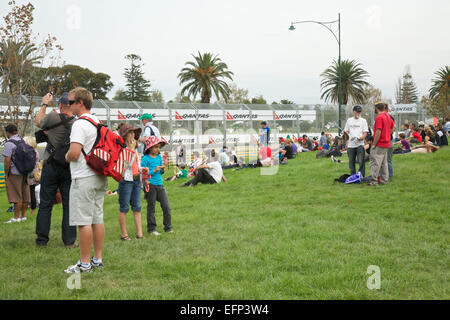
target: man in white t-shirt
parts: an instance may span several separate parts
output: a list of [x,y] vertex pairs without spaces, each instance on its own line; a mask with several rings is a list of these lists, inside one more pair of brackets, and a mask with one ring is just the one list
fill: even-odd
[[359,166],[359,170],[364,178],[365,174],[365,158],[364,141],[369,131],[367,121],[361,117],[362,108],[359,106],[355,106],[353,109],[353,114],[354,116],[348,119],[345,126],[344,131],[349,135],[348,148],[347,152],[349,160],[349,167],[352,175],[356,173],[355,167],[356,159],[358,160]]
[[195,170],[197,175],[191,180],[180,186],[181,187],[194,186],[199,183],[210,184],[220,183],[222,180],[227,183],[227,180],[223,173],[222,166],[217,160],[217,156],[213,150],[211,153],[211,161],[210,163],[198,166]]
[[[83,152],[88,154],[93,147],[97,136],[97,129],[95,125],[86,119],[78,119],[72,126],[70,138],[70,148],[66,155],[66,159],[70,164],[72,181],[70,190],[69,205],[69,222],[71,226],[77,226],[79,234],[80,254],[80,260],[74,265],[67,268],[65,272],[70,273],[91,272],[94,268],[103,268],[102,257],[102,252],[105,233],[103,221],[103,208],[104,198],[107,187],[107,177],[98,175],[87,165]],[[73,114],[80,118],[85,117],[89,118],[99,124],[99,119],[90,113],[93,100],[92,93],[83,88],[76,88],[69,92],[69,102]],[[94,257],[91,259],[90,255],[92,242],[94,243]]]

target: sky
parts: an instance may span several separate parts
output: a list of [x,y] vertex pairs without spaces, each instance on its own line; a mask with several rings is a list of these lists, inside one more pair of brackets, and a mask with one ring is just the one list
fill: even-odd
[[[396,83],[408,64],[421,96],[428,92],[434,72],[450,63],[450,43],[448,39],[448,18],[450,14],[450,0],[397,0],[393,1],[319,0],[314,1],[262,0],[179,0],[151,1],[131,0],[127,1],[103,0],[31,0],[35,7],[34,32],[43,35],[52,34],[63,47],[62,57],[66,64],[76,64],[94,71],[109,74],[114,86],[108,95],[111,99],[117,89],[125,87],[124,69],[128,66],[124,57],[130,53],[138,54],[144,62],[145,77],[151,81],[152,89],[162,90],[165,101],[173,99],[181,90],[177,76],[186,62],[193,60],[192,54],[209,52],[218,55],[234,74],[233,82],[240,88],[248,89],[250,98],[262,94],[269,103],[286,99],[302,104],[325,103],[320,98],[320,75],[338,56],[338,44],[332,34],[321,25],[310,23],[296,25],[296,31],[288,31],[291,21],[313,20],[322,22],[336,20],[341,13],[341,41],[342,59],[357,60],[370,75],[368,81],[383,92],[383,97],[395,100]],[[0,15],[4,16],[8,11],[7,1],[1,1],[0,6]],[[333,30],[337,32],[337,24],[333,24]],[[17,0],[19,4],[30,2]]]

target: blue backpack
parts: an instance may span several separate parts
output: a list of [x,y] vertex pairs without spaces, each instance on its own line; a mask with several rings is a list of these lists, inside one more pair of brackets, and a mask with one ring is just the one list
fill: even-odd
[[346,179],[345,184],[357,183],[361,183],[361,174],[360,172],[356,172],[358,173],[352,175]]
[[11,157],[11,160],[22,175],[28,175],[33,171],[36,166],[36,151],[22,139],[18,140],[13,140],[11,139],[7,142],[13,142],[16,146],[15,150]]

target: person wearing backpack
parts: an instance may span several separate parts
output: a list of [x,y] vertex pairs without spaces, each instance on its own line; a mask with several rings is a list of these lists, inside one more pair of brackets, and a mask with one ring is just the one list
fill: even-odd
[[5,127],[5,130],[8,140],[5,144],[3,153],[4,159],[5,182],[8,200],[9,202],[14,204],[14,217],[5,223],[14,223],[27,220],[26,215],[27,206],[30,199],[30,189],[27,180],[27,176],[32,172],[35,167],[36,161],[36,154],[33,148],[25,143],[25,142],[18,134],[17,125],[11,124]]
[[55,111],[46,114],[46,109],[54,97],[49,93],[42,98],[42,105],[35,119],[36,126],[46,131],[47,145],[43,157],[44,162],[41,175],[41,184],[39,196],[40,200],[38,213],[36,219],[36,238],[35,242],[38,247],[43,247],[48,244],[51,224],[52,209],[59,188],[61,194],[63,214],[62,221],[62,241],[67,248],[72,248],[76,246],[75,243],[77,235],[75,226],[69,226],[69,194],[71,182],[71,176],[69,164],[65,162],[64,155],[61,157],[59,153],[64,153],[70,134],[71,128],[75,120],[69,105],[68,92],[63,93],[58,101],[59,113]]
[[[96,144],[98,130],[100,122],[98,118],[90,112],[93,102],[93,97],[91,92],[84,88],[79,87],[69,91],[69,104],[74,115],[78,116],[79,119],[75,121],[72,127],[70,138],[70,148],[66,155],[66,159],[70,164],[70,168],[72,181],[70,189],[69,206],[69,225],[78,227],[80,251],[80,259],[73,265],[64,270],[67,273],[79,273],[90,272],[95,269],[103,267],[102,257],[105,232],[103,217],[103,209],[104,199],[108,183],[107,176],[98,174],[90,168],[86,159]],[[94,249],[94,255],[91,260],[91,247],[93,243]]]

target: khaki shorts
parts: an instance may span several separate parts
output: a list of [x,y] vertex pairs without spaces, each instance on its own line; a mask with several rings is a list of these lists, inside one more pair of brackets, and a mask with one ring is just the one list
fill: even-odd
[[18,175],[10,174],[6,180],[6,187],[7,195],[9,203],[25,203],[30,202],[30,188],[27,182],[26,176],[22,175]]
[[84,226],[96,224],[103,224],[103,209],[104,199],[107,187],[107,177],[96,175],[88,177],[73,179],[71,183],[69,202],[69,222],[70,226]]

